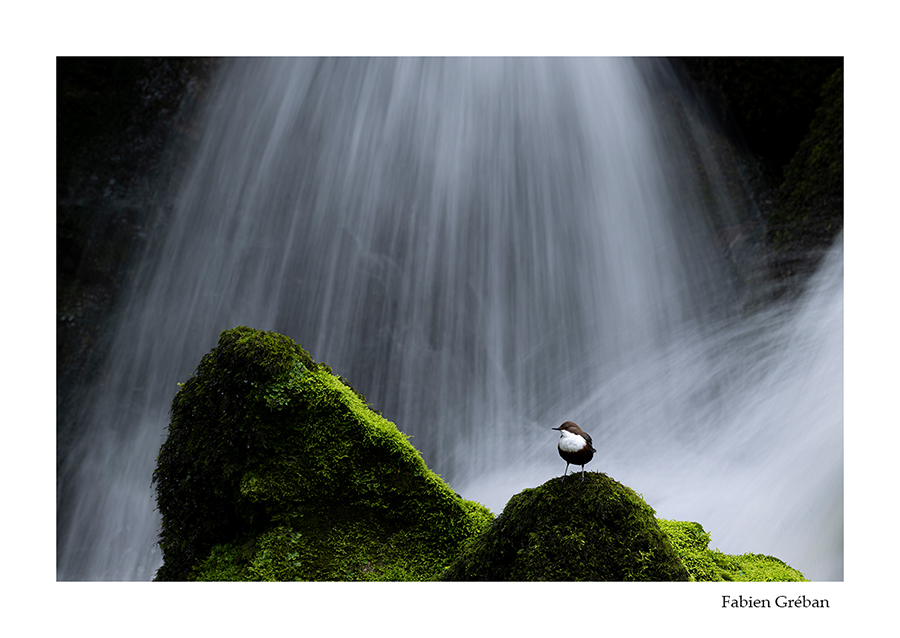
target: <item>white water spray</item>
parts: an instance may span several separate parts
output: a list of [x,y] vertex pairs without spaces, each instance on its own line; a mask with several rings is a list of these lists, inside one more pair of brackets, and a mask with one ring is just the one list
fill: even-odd
[[58,571],[59,579],[150,579],[159,563],[150,478],[175,392],[224,329],[242,325],[285,333],[344,376],[413,441],[429,465],[465,497],[481,501],[498,513],[511,495],[562,473],[552,426],[573,419],[593,436],[598,453],[588,470],[601,470],[641,492],[662,517],[702,522],[721,550],[773,554],[815,579],[842,577],[842,252],[838,246],[803,300],[744,318],[736,312],[738,293],[715,241],[712,218],[737,222],[715,179],[701,185],[690,157],[691,135],[679,132],[665,99],[680,92],[666,64],[652,61],[539,59],[317,60],[233,60],[214,87],[201,142],[160,243],[144,260],[118,327],[102,383],[87,395],[84,434],[67,454],[62,476]]

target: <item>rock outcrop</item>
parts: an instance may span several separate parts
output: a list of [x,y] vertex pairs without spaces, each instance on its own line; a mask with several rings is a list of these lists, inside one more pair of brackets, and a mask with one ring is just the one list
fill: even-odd
[[487,508],[460,497],[429,468],[401,431],[369,407],[362,396],[286,336],[240,327],[222,332],[217,347],[207,354],[174,398],[168,437],[161,448],[154,476],[162,522],[159,540],[164,560],[156,580],[413,580],[436,578],[460,551],[461,543],[482,531],[494,517]]
[[401,430],[369,407],[362,395],[286,336],[242,327],[226,330],[174,398],[168,436],[161,448],[153,478],[162,519],[159,540],[164,560],[155,580],[327,580],[614,581],[805,580],[800,573],[774,558],[752,554],[730,556],[708,548],[710,537],[699,524],[660,520],[639,494],[602,473],[587,472],[582,483],[577,474],[515,494],[497,519],[485,506],[462,498],[429,468]]
[[564,481],[555,478],[536,488],[524,490],[512,498],[488,531],[469,544],[466,550],[443,575],[445,580],[536,581],[687,581],[689,575],[664,532],[660,530],[651,508],[632,490],[602,473],[588,472],[583,483],[573,475]]

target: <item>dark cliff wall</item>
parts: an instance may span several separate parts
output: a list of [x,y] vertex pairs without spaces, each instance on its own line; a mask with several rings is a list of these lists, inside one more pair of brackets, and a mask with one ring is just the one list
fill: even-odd
[[108,323],[129,278],[129,268],[150,237],[150,225],[158,222],[155,213],[166,208],[170,182],[179,175],[184,154],[196,136],[191,129],[194,109],[207,84],[216,62],[202,59],[129,58],[57,58],[57,397],[62,440],[69,434],[63,422],[82,383],[89,383],[103,359]]
[[843,228],[843,57],[771,58],[680,58],[679,62],[738,144],[743,145],[760,160],[768,187],[767,202],[760,206],[766,221],[766,240],[771,253],[770,274],[776,280],[800,284],[818,265],[824,253]]

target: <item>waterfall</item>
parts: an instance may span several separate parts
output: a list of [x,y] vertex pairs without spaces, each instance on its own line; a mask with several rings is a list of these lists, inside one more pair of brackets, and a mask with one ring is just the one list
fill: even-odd
[[101,382],[85,393],[79,439],[67,450],[59,476],[58,579],[147,580],[162,561],[155,544],[158,522],[150,480],[174,393],[224,329],[242,325],[285,333],[345,377],[412,440],[430,466],[464,497],[480,501],[498,514],[512,494],[562,474],[553,427],[572,419],[592,434],[598,453],[588,469],[603,471],[639,491],[662,517],[702,522],[722,551],[773,554],[815,579],[842,579],[842,249],[839,243],[802,298],[749,313],[740,303],[749,293],[717,240],[716,228],[744,220],[727,188],[715,178],[696,107],[665,61],[607,59],[354,59],[229,60],[210,91],[200,144],[181,181],[172,214],[160,216],[158,235],[142,260],[120,314]]

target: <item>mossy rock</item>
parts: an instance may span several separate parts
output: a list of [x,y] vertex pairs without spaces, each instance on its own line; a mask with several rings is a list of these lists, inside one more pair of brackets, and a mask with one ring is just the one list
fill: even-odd
[[658,519],[659,526],[669,537],[675,551],[690,574],[692,581],[782,582],[806,581],[802,573],[792,568],[777,558],[758,554],[728,555],[716,550],[709,550],[711,537],[700,524],[693,522],[683,522]]
[[602,473],[587,472],[583,483],[576,473],[563,481],[555,478],[536,488],[524,490],[512,498],[488,530],[468,544],[466,550],[443,575],[444,580],[502,581],[689,581],[689,573],[681,563],[667,536],[658,526],[652,508],[634,491]]
[[286,336],[240,327],[222,332],[217,347],[207,354],[174,398],[168,437],[161,447],[154,476],[162,521],[159,541],[164,561],[156,580],[419,580],[436,578],[460,551],[463,542],[485,529],[494,518],[486,507],[463,499],[425,465],[422,457],[395,425],[371,409],[361,395]]

